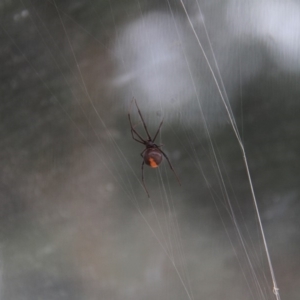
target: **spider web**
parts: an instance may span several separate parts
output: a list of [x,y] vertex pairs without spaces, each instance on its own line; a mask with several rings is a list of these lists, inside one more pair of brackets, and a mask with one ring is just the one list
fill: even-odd
[[[300,46],[294,42],[300,8],[296,2],[290,1],[284,5],[255,0],[252,5],[237,1],[162,1],[64,1],[21,1],[1,3],[1,56],[3,68],[3,100],[1,105],[2,139],[1,205],[2,211],[3,245],[1,252],[1,296],[5,299],[43,298],[68,299],[271,299],[298,299],[299,266],[296,215],[299,210],[297,158],[299,121],[295,114],[299,93],[298,82],[299,64],[297,58]],[[145,166],[145,180],[150,196],[145,193],[141,178],[141,153],[144,148],[132,139],[127,114],[133,96],[137,101],[152,136],[164,119],[157,141],[168,156],[181,181],[180,187],[166,160],[155,170]],[[136,130],[146,139],[146,134],[137,113],[133,111],[131,116]],[[270,17],[262,17],[264,11],[270,12]]]

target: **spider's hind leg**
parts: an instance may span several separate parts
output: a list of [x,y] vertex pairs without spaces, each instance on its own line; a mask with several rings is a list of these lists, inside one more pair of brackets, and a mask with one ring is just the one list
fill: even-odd
[[[149,199],[150,197],[150,196],[144,180],[144,165],[145,163],[143,159],[142,166],[142,182],[145,190],[148,196]],[[142,154],[144,151],[140,154],[142,155]]]
[[163,155],[166,159],[169,165],[177,180],[179,184],[180,186],[181,184],[180,180],[172,165],[167,155],[160,149],[159,150]]

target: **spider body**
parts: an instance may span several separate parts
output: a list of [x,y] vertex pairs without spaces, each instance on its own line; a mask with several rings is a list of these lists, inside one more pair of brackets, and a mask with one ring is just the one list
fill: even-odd
[[[157,137],[163,122],[162,120],[153,139],[151,137],[148,131],[147,127],[140,110],[135,99],[134,98],[131,102],[130,108],[128,113],[128,117],[131,129],[131,134],[133,139],[137,142],[144,145],[145,149],[140,153],[143,159],[142,164],[142,182],[146,192],[149,198],[149,193],[146,187],[144,179],[144,163],[152,168],[157,168],[162,161],[163,157],[166,159],[172,171],[176,177],[179,184],[181,185],[180,181],[167,155],[160,149],[163,145],[158,145],[154,142]],[[132,125],[130,113],[131,107],[133,101],[134,101],[147,136],[147,139],[143,139],[139,133],[135,130],[135,126]]]
[[153,144],[155,145],[149,146],[146,148],[143,154],[143,158],[146,165],[150,166],[152,168],[157,168],[162,161],[163,157],[162,153],[161,152],[158,148],[157,145]]

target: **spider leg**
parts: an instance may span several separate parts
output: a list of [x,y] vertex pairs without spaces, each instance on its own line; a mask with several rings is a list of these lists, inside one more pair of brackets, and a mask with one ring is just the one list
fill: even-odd
[[134,132],[140,139],[142,139],[136,131],[134,131],[136,130],[132,128],[131,131],[132,138],[136,141],[142,144],[144,144],[146,143],[142,140],[142,141],[138,139],[134,136]]
[[[149,199],[150,197],[150,196],[145,183],[144,178],[144,165],[145,163],[143,159],[142,166],[142,182],[145,190],[148,196]],[[141,154],[142,156],[142,153]]]
[[162,125],[164,120],[162,120],[155,135],[153,141],[154,142],[157,136],[160,131],[160,129]]
[[137,104],[136,99],[134,99],[136,107],[137,107],[138,112],[143,124],[145,130],[149,140],[152,141],[151,137],[148,131],[146,124],[139,108]]
[[[131,119],[130,112],[132,104],[132,103],[134,99],[131,102],[130,107],[128,113],[128,117],[131,129],[131,134],[133,139],[138,142],[144,144],[145,144],[145,141],[144,140],[138,133],[134,128],[136,126],[133,126]],[[135,138],[133,133],[137,134],[135,135],[140,139]]]
[[162,150],[158,148],[158,149],[163,155],[166,159],[172,171],[176,177],[176,178],[178,182],[180,186],[181,184],[181,183],[177,174],[173,168],[171,163],[168,157],[167,156]]
[[142,158],[144,158],[143,154],[147,149],[146,147],[140,154]]

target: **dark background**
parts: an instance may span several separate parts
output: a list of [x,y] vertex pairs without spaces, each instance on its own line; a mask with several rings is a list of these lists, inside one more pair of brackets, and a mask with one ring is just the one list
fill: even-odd
[[[235,120],[245,148],[261,217],[280,294],[282,299],[298,299],[300,274],[299,243],[299,188],[300,6],[297,1],[201,1],[201,12],[196,1],[186,1],[187,16],[180,1],[50,1],[5,1],[0,2],[0,58],[1,62],[0,139],[0,239],[0,297],[5,300],[36,299],[275,299],[272,282],[241,150],[216,85],[189,22],[189,18],[218,80],[218,74],[209,42],[212,46]],[[181,188],[165,161],[156,171],[145,167],[146,183],[151,195],[149,200],[141,183],[141,145],[132,141],[127,115],[132,97],[137,100],[152,134],[164,116],[164,123],[159,139],[182,182]],[[131,114],[138,131],[145,137],[136,109],[132,107]]]

